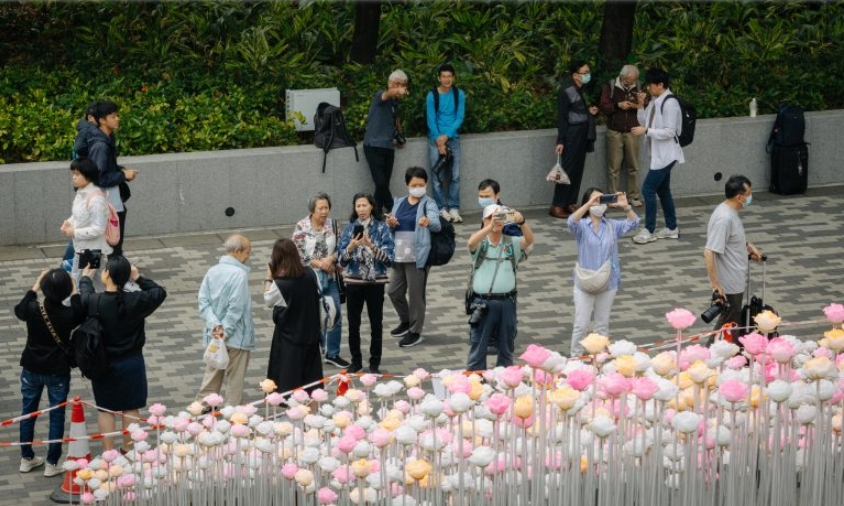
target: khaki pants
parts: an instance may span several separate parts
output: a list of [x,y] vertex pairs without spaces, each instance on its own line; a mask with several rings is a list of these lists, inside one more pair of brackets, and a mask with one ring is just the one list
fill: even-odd
[[624,133],[607,128],[606,133],[606,154],[608,166],[608,173],[609,191],[613,193],[620,191],[619,182],[621,166],[624,160],[627,170],[627,194],[631,200],[640,198],[637,176],[639,168],[639,159],[640,139],[629,133]]
[[227,347],[227,351],[229,356],[229,365],[225,370],[221,370],[207,367],[202,381],[202,385],[196,397],[196,401],[201,402],[204,397],[212,393],[220,393],[224,379],[227,379],[227,389],[225,397],[225,404],[233,406],[239,406],[242,402],[244,380],[250,357],[250,351]]

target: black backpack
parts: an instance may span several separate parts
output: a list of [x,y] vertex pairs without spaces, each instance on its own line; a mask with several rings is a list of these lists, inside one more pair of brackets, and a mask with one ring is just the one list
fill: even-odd
[[347,128],[345,118],[340,108],[324,102],[321,102],[318,106],[314,119],[315,130],[314,139],[314,143],[317,148],[323,149],[324,153],[324,159],[322,168],[322,172],[325,173],[328,150],[349,147],[354,147],[356,161],[359,162],[359,157],[355,142],[350,135]]
[[804,140],[805,128],[805,119],[803,109],[797,106],[787,106],[780,108],[777,115],[768,141],[767,150],[770,154],[772,146],[796,146],[806,144]]
[[441,219],[441,230],[437,232],[430,231],[431,239],[431,247],[427,259],[426,266],[439,266],[446,265],[452,258],[456,249],[455,230],[453,226],[450,222]]
[[98,317],[98,307],[99,295],[93,292],[88,299],[88,318],[72,333],[70,347],[76,363],[84,377],[95,381],[105,376],[109,369],[102,334],[102,327]]
[[661,113],[664,113],[664,108],[666,101],[672,97],[677,100],[681,110],[681,131],[677,138],[681,147],[685,147],[689,145],[693,142],[694,138],[697,116],[695,107],[677,95],[671,93],[663,102],[661,108]]

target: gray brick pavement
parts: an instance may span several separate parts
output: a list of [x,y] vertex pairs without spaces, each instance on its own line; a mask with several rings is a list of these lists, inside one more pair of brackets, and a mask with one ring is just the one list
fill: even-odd
[[[778,309],[786,321],[820,320],[822,307],[831,301],[844,302],[842,285],[844,220],[839,197],[842,187],[813,188],[804,196],[783,197],[756,192],[753,206],[741,214],[750,239],[770,255],[766,300]],[[190,236],[128,239],[125,250],[142,272],[165,286],[170,294],[164,306],[148,320],[146,353],[151,401],[159,401],[176,410],[192,401],[201,378],[200,322],[196,313],[196,291],[206,269],[222,254],[221,243],[227,231]],[[616,299],[612,321],[612,337],[644,343],[670,336],[663,314],[679,305],[698,313],[706,308],[709,292],[702,255],[707,220],[712,208],[721,200],[718,196],[678,200],[678,212],[681,235],[680,240],[664,240],[639,247],[627,239],[621,243],[623,285]],[[570,276],[576,250],[563,222],[548,217],[542,209],[526,212],[537,235],[536,251],[519,270],[519,353],[532,342],[562,351],[568,350],[572,318]],[[385,335],[383,368],[398,374],[421,366],[431,370],[462,368],[465,362],[468,335],[462,308],[462,294],[466,280],[469,257],[461,250],[450,265],[432,271],[428,291],[429,309],[423,344],[409,349],[398,348],[396,339]],[[24,326],[13,317],[12,308],[42,269],[58,264],[60,243],[30,248],[0,248],[0,321],[0,420],[19,415],[19,356],[24,343]],[[259,349],[252,355],[247,382],[246,399],[260,399],[259,383],[266,368],[272,330],[269,312],[260,305],[260,283],[262,268],[275,238],[289,236],[291,227],[245,232],[254,239],[252,256],[255,318],[259,334]],[[61,478],[45,478],[36,472],[26,475],[18,473],[19,453],[18,448],[0,448],[0,504],[49,504],[47,498]],[[89,382],[77,376],[73,380],[71,394],[93,401]],[[827,325],[819,324],[795,329],[791,332],[803,336],[818,335]],[[17,441],[16,426],[0,428],[0,442]],[[476,224],[465,223],[456,228],[463,245]],[[398,324],[388,300],[385,309],[385,329]],[[95,413],[86,412],[89,432],[96,432]],[[47,420],[37,422],[36,437],[46,436]],[[699,321],[694,330],[708,330]],[[92,452],[99,453],[99,444],[93,443]],[[369,330],[364,322],[364,341]]]

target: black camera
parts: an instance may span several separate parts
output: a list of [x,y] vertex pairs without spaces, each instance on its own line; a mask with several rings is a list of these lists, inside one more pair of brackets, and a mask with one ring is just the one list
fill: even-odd
[[440,154],[436,164],[432,167],[431,171],[435,174],[438,179],[442,180],[441,173],[445,171],[446,168],[450,168],[453,161],[453,153],[451,149],[447,147],[446,154]]
[[80,252],[78,265],[79,269],[83,269],[87,267],[94,269],[100,269],[101,263],[102,253],[100,249],[85,249]]
[[706,323],[710,323],[719,315],[730,310],[730,304],[726,298],[721,296],[717,291],[713,291],[710,307],[701,314],[701,319]]
[[393,135],[393,139],[395,144],[399,146],[403,146],[407,143],[406,139],[398,129],[395,129]]
[[472,312],[468,320],[469,325],[473,326],[479,323],[483,315],[487,310],[487,304],[480,302],[471,304],[469,308]]

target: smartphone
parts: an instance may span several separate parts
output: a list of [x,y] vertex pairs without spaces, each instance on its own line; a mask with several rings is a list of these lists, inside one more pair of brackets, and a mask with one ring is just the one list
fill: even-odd
[[354,238],[362,237],[364,232],[364,226],[359,224],[354,226],[352,236]]
[[78,262],[79,269],[83,269],[87,267],[94,269],[99,269],[101,264],[101,250],[97,249],[87,249],[81,251],[79,257],[79,264]]
[[600,203],[603,204],[607,204],[616,203],[618,199],[618,195],[616,194],[604,194],[600,196]]

